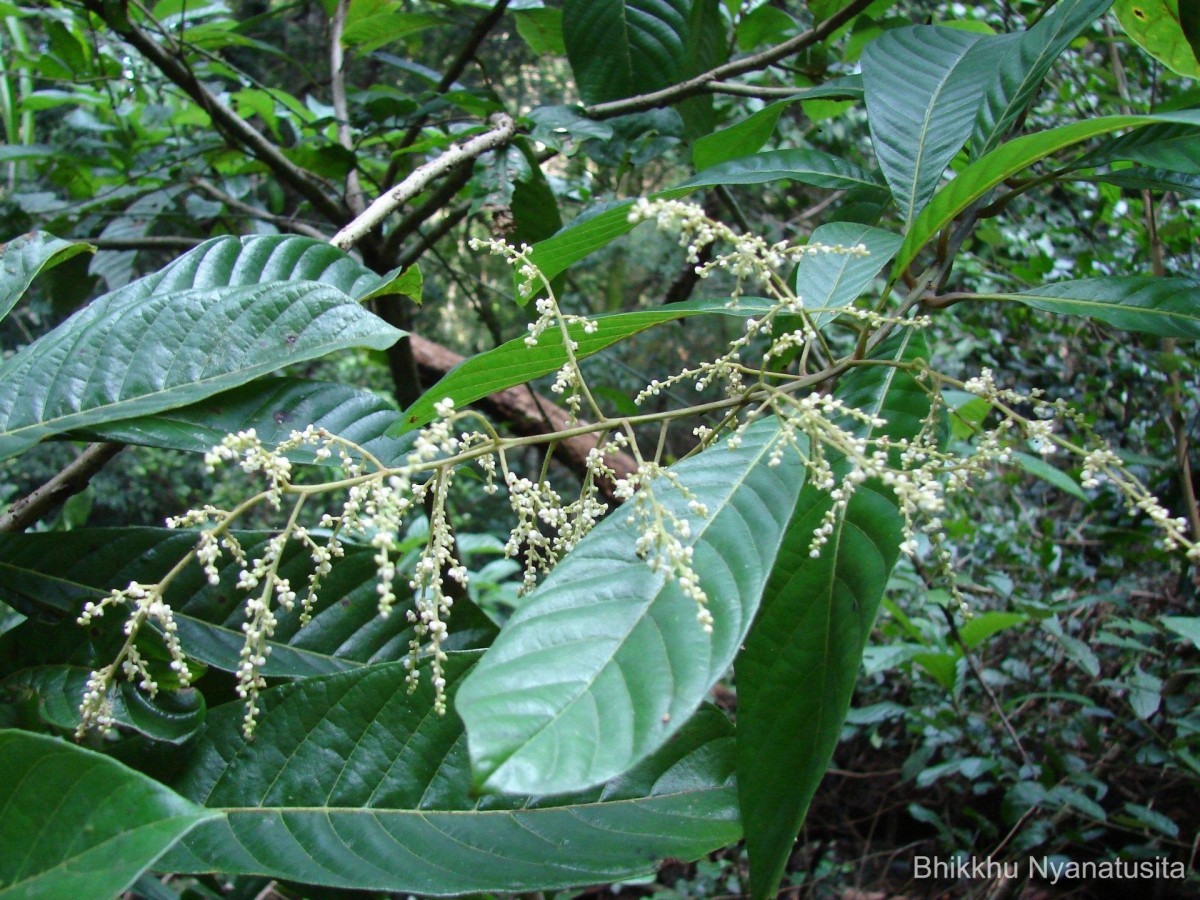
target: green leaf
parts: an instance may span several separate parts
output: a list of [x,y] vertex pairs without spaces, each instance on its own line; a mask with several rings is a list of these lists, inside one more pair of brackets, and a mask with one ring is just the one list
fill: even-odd
[[986,89],[976,122],[972,142],[975,156],[983,156],[996,148],[1018,121],[1044,83],[1046,74],[1054,62],[1081,31],[1107,10],[1113,0],[1061,0],[1026,33],[1000,36],[994,42],[1007,48],[996,65],[994,79]]
[[973,616],[965,622],[959,629],[959,634],[966,646],[970,649],[974,649],[990,637],[1004,630],[1029,621],[1029,615],[1024,613],[991,610]]
[[1200,339],[1200,280],[1146,276],[1112,276],[1060,282],[1014,294],[964,294],[963,299],[1015,302],[1037,309],[1063,315],[1085,316],[1125,330],[1186,339]]
[[1127,127],[1141,127],[1156,122],[1173,122],[1192,126],[1200,125],[1200,111],[1191,111],[1145,116],[1111,116],[1079,121],[1045,131],[1016,138],[970,164],[935,195],[910,226],[892,272],[893,280],[899,278],[927,242],[958,215],[1007,178],[1058,151],[1091,138]]
[[[203,694],[193,689],[176,692],[161,691],[157,697],[150,698],[128,682],[122,682],[113,699],[113,717],[118,725],[158,741],[179,744],[191,737],[202,724],[205,717],[205,704]],[[61,664],[23,669],[0,681],[0,695],[36,699],[40,719],[54,726],[72,732],[80,723],[79,706],[92,670]]]
[[793,181],[828,190],[844,190],[861,187],[882,189],[883,185],[879,176],[822,151],[810,150],[774,150],[734,159],[711,167],[658,196],[673,195],[675,191],[690,191],[701,187],[760,184],[778,180]]
[[[737,839],[739,831],[731,781],[731,727],[722,714],[708,706],[668,746],[623,778],[581,796],[546,798],[478,798],[471,795],[466,746],[461,725],[454,715],[434,716],[427,671],[414,694],[409,693],[403,664],[386,664],[270,690],[260,696],[262,711],[253,746],[241,736],[241,704],[212,710],[205,731],[174,784],[187,798],[228,812],[225,818],[195,832],[161,863],[168,871],[250,873],[312,884],[426,895],[544,890],[612,881],[651,871],[662,857],[692,859]],[[447,692],[452,695],[477,654],[452,654],[446,665]]]
[[145,299],[122,292],[102,297],[0,365],[0,458],[17,454],[46,437],[69,430],[183,406],[240,385],[283,366],[309,361],[357,345],[383,350],[402,335],[337,289],[310,281],[151,294]]
[[[861,664],[861,658],[902,539],[903,520],[890,493],[870,482],[858,488],[816,560],[808,555],[813,534],[832,504],[828,493],[809,485],[801,492],[773,568],[758,616],[735,665],[738,694],[737,758],[739,799],[750,862],[752,897],[774,897],[810,801],[825,772],[838,739]],[[889,423],[884,431],[893,438],[910,437],[918,431],[930,405],[924,391],[911,375],[893,368],[872,366],[848,374],[839,392],[847,403],[869,415],[880,415]],[[875,358],[910,360],[927,355],[923,339],[907,330],[880,349]]]
[[1200,129],[1194,122],[1189,124],[1163,124],[1151,125],[1108,140],[1081,158],[1076,164],[1080,167],[1093,167],[1119,160],[1126,160],[1161,169],[1183,174],[1200,175]]
[[0,320],[7,316],[40,272],[51,268],[81,253],[94,252],[95,248],[85,243],[75,243],[62,240],[44,232],[33,232],[16,238],[0,246]]
[[563,34],[563,15],[561,10],[549,8],[537,8],[518,11],[514,13],[518,34],[538,57],[566,56],[566,49]]
[[475,786],[483,791],[553,793],[595,785],[624,771],[664,745],[682,725],[729,666],[750,625],[806,470],[792,450],[777,467],[767,466],[779,428],[773,420],[755,422],[736,451],[722,444],[672,467],[676,478],[705,508],[703,517],[691,509],[683,492],[661,480],[653,487],[655,497],[671,514],[689,522],[690,536],[679,540],[694,552],[693,565],[709,600],[714,630],[706,633],[697,621],[697,604],[680,586],[637,554],[624,513],[609,517],[580,542],[503,626],[500,635],[460,690],[456,708],[466,724]]
[[667,87],[682,80],[688,40],[688,22],[691,6],[688,0],[563,0],[563,36],[568,58],[582,99],[587,104],[601,103]]
[[860,77],[848,76],[813,88],[798,89],[796,95],[769,104],[741,121],[722,130],[698,139],[693,143],[692,161],[698,172],[718,164],[757,153],[771,137],[780,116],[786,107],[797,102],[823,98],[855,99],[864,96]]
[[1190,174],[1156,168],[1137,167],[1099,174],[1075,176],[1076,180],[1098,182],[1112,184],[1133,191],[1149,190],[1160,192],[1172,192],[1185,199],[1200,199],[1200,174]]
[[1014,452],[1013,457],[1018,466],[1026,472],[1045,481],[1067,494],[1085,502],[1090,501],[1079,485],[1068,475],[1039,457],[1023,452]]
[[[355,443],[389,467],[400,465],[411,448],[412,440],[386,437],[386,432],[402,418],[391,401],[369,391],[341,384],[289,378],[263,378],[191,405],[143,417],[127,419],[85,430],[88,438],[205,453],[229,434],[253,428],[264,443],[270,445],[286,440],[293,430],[302,430],[309,424]],[[290,451],[287,457],[297,462],[330,466],[340,465],[338,458],[316,459],[313,447],[307,446]]]
[[[467,358],[427,391],[403,413],[401,421],[388,430],[388,434],[401,434],[429,423],[435,416],[435,404],[448,396],[460,407],[491,394],[557,371],[568,361],[561,330],[547,329],[534,347],[526,346],[524,338],[517,338],[489,351]],[[715,314],[745,317],[761,313],[770,306],[768,300],[743,296],[735,308],[730,308],[727,300],[693,300],[646,310],[598,315],[591,319],[598,327],[588,334],[581,323],[568,326],[568,333],[578,346],[574,352],[577,359],[586,358],[617,342],[661,323],[697,315]]]
[[901,244],[902,238],[885,230],[853,223],[836,222],[816,227],[808,242],[851,247],[861,243],[869,252],[868,256],[834,253],[821,253],[804,256],[797,265],[792,282],[797,294],[811,312],[811,320],[814,327],[820,329],[837,317],[841,309],[853,303],[870,285],[888,263]]
[[380,276],[328,242],[300,236],[272,235],[237,238],[230,236],[214,238],[196,247],[159,271],[136,281],[110,296],[145,298],[155,294],[172,293],[190,289],[257,285],[269,282],[315,281],[330,285],[359,301],[387,293],[407,294],[412,283],[410,270]]
[[865,48],[862,58],[862,73],[869,124],[876,155],[905,223],[910,222],[933,194],[946,168],[969,137],[985,86],[994,76],[995,44],[977,34],[932,25],[889,30]]
[[[72,618],[66,634],[82,642],[87,632],[72,623],[81,606],[131,582],[156,583],[196,542],[196,533],[152,528],[82,529],[64,534],[0,534],[0,600],[22,608],[56,611]],[[344,557],[322,582],[311,623],[301,628],[298,608],[292,612],[276,611],[278,621],[264,673],[269,677],[304,677],[356,668],[371,662],[403,658],[415,633],[403,615],[377,616],[376,570],[373,547],[347,542]],[[244,592],[237,589],[238,568],[227,555],[218,564],[220,583],[210,586],[197,565],[190,566],[174,580],[165,598],[176,612],[179,638],[189,656],[223,671],[236,671],[243,642]],[[467,599],[455,600],[448,645],[452,649],[485,646],[496,632],[487,616]],[[279,574],[298,588],[307,584],[313,563],[302,548],[291,542],[282,555]],[[270,533],[236,532],[249,559],[261,558]],[[403,573],[394,586],[401,605],[408,594]]]
[[434,15],[401,11],[400,4],[390,0],[357,0],[349,5],[342,40],[343,47],[354,48],[360,54],[366,54],[420,31],[442,24],[442,19]]
[[179,838],[202,822],[219,818],[219,813],[202,810],[151,779],[107,757],[56,738],[12,730],[0,731],[0,839],[0,899],[30,898],[109,897],[119,894]]
[[[1126,34],[1144,50],[1177,74],[1190,78],[1200,78],[1200,61],[1197,57],[1197,50],[1185,31],[1181,20],[1179,0],[1118,0],[1113,8],[1117,18]],[[1185,4],[1195,0],[1184,0]]]
[[1191,617],[1187,616],[1162,616],[1158,619],[1163,626],[1190,641],[1200,650],[1200,616]]

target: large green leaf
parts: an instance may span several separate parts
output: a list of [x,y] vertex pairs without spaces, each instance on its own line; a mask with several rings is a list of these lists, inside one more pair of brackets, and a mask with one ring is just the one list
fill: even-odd
[[[401,420],[389,429],[389,434],[399,434],[424,425],[435,417],[435,404],[447,397],[452,398],[459,407],[496,392],[557,371],[568,361],[561,330],[547,329],[534,347],[528,347],[522,338],[517,338],[491,350],[466,359],[432,387],[404,412]],[[759,314],[769,307],[769,300],[743,296],[736,307],[728,307],[728,300],[693,300],[645,310],[599,315],[592,318],[597,327],[590,334],[578,323],[568,326],[568,333],[577,346],[574,352],[577,359],[586,358],[617,342],[661,323],[697,315],[711,314],[745,316]]]
[[1094,137],[1124,128],[1141,127],[1157,122],[1172,123],[1193,126],[1200,125],[1200,110],[1142,116],[1124,115],[1103,117],[1075,122],[1045,131],[1016,138],[969,165],[935,195],[910,226],[893,268],[892,279],[898,278],[911,263],[923,246],[958,215],[1007,178],[1058,151]]
[[302,236],[274,235],[241,237],[222,236],[205,242],[177,259],[159,271],[130,284],[116,293],[122,297],[141,297],[190,289],[256,285],[271,282],[296,281],[318,281],[336,288],[358,300],[387,293],[390,286],[396,293],[408,293],[409,286],[403,274],[394,272],[381,277],[329,243]]
[[1162,192],[1173,192],[1183,198],[1192,199],[1200,199],[1200,174],[1188,174],[1157,168],[1135,167],[1106,173],[1076,176],[1076,180],[1080,180],[1107,183],[1133,191],[1148,190]]
[[39,273],[84,252],[93,252],[95,248],[88,244],[65,241],[44,232],[33,232],[16,238],[0,246],[0,319],[4,318],[16,304]]
[[[714,165],[672,188],[650,195],[650,199],[675,199],[700,188],[734,184],[740,185],[759,184],[779,180],[793,181],[828,190],[845,190],[860,188],[886,196],[886,189],[880,176],[822,151],[808,150],[777,150],[747,156]],[[628,218],[633,202],[627,199],[571,223],[556,235],[535,245],[530,257],[547,278],[553,278],[574,263],[630,231],[634,226]],[[523,283],[517,279],[518,297]]]
[[1144,276],[1118,276],[1075,280],[1048,285],[1015,294],[964,294],[965,299],[1017,302],[1037,309],[1060,314],[1086,316],[1126,330],[1187,339],[1200,339],[1200,280]]
[[1000,36],[991,40],[1005,47],[1003,55],[997,62],[993,80],[986,88],[975,126],[972,143],[975,156],[982,156],[996,148],[1017,122],[1044,83],[1047,71],[1075,37],[1111,5],[1112,0],[1061,0],[1054,8],[1025,33]]
[[[152,528],[82,529],[57,534],[0,534],[0,600],[23,609],[55,611],[73,617],[84,604],[132,581],[155,583],[194,545],[196,533]],[[323,581],[311,623],[300,628],[298,608],[290,613],[277,611],[278,624],[263,674],[278,677],[302,677],[346,670],[372,662],[401,659],[415,633],[403,615],[378,617],[374,548],[346,542],[345,555]],[[197,565],[187,568],[172,584],[166,598],[175,610],[180,640],[191,657],[222,670],[236,671],[243,642],[243,592],[236,589],[237,567],[227,556],[219,566],[220,584],[209,585]],[[495,633],[495,627],[479,608],[464,598],[455,602],[448,648],[484,647]],[[278,571],[301,593],[313,567],[306,553],[293,543],[285,551]],[[248,558],[261,558],[269,533],[237,533]],[[67,631],[83,641],[84,630],[70,624]],[[395,587],[398,596],[406,596],[402,574]]]
[[160,289],[146,297],[121,291],[99,299],[0,365],[0,458],[13,455],[51,435],[73,429],[148,414],[193,403],[287,365],[305,362],[348,347],[365,346],[383,350],[403,334],[367,311],[340,290],[319,283],[302,281],[174,292]]
[[[287,439],[291,432],[312,425],[357,444],[387,466],[401,465],[412,444],[411,438],[388,438],[386,433],[401,417],[390,401],[370,391],[346,385],[289,378],[264,378],[191,405],[140,418],[127,419],[89,429],[86,436],[93,438],[204,453],[229,434],[252,428],[267,446]],[[316,459],[313,448],[306,445],[287,454],[295,461],[333,466],[339,465],[338,458]]]
[[901,237],[885,230],[855,223],[835,222],[819,226],[810,236],[809,243],[850,246],[861,244],[870,252],[868,256],[835,253],[806,255],[797,264],[793,279],[794,290],[811,312],[812,325],[818,330],[837,317],[839,311],[856,300],[889,262],[901,244]]
[[684,493],[662,481],[654,486],[655,496],[672,515],[689,522],[690,535],[679,539],[694,552],[693,566],[708,597],[714,624],[710,633],[697,624],[697,602],[639,555],[625,515],[610,516],[577,545],[512,617],[459,693],[457,708],[467,727],[475,783],[481,790],[514,793],[554,793],[592,786],[623,772],[668,742],[730,665],[754,615],[785,526],[804,479],[804,464],[789,450],[780,466],[766,465],[779,426],[768,420],[754,424],[736,451],[723,444],[674,466],[675,476],[705,507],[703,516],[690,509]]
[[686,60],[691,3],[686,0],[566,0],[563,4],[563,36],[569,61],[582,99],[590,105],[667,87],[683,79]]
[[[732,730],[722,714],[708,706],[669,745],[627,776],[582,796],[549,798],[479,798],[472,795],[462,725],[453,715],[435,716],[428,672],[410,695],[403,665],[389,664],[306,681],[263,693],[255,744],[247,744],[240,731],[241,704],[212,710],[204,733],[173,785],[186,797],[226,812],[226,817],[196,831],[162,862],[170,871],[247,873],[336,887],[442,895],[487,891],[520,892],[606,882],[651,871],[661,857],[693,858],[737,839],[739,833],[731,774]],[[477,654],[452,654],[446,665],[447,692],[452,694]]]
[[[1143,49],[1177,74],[1190,78],[1200,78],[1200,62],[1197,51],[1183,25],[1179,0],[1117,0],[1114,10],[1124,32]],[[1194,0],[1183,0],[1184,4],[1194,3]]]
[[1187,124],[1166,124],[1152,125],[1110,139],[1085,155],[1078,162],[1079,167],[1093,167],[1119,160],[1127,160],[1153,167],[1191,175],[1200,175],[1200,130],[1195,123]]
[[997,45],[977,34],[933,25],[889,30],[867,46],[862,55],[862,75],[870,129],[875,152],[905,223],[910,222],[932,195],[945,170],[970,135],[984,88],[993,77]]
[[[736,663],[738,695],[737,757],[739,798],[750,862],[753,897],[773,897],[811,799],[825,772],[847,712],[865,646],[902,537],[903,520],[889,492],[870,482],[859,487],[844,512],[835,519],[834,528],[818,559],[808,556],[813,533],[832,504],[828,494],[808,484],[801,493],[764,593],[761,609]],[[870,367],[849,373],[838,392],[849,405],[889,422],[883,431],[895,438],[915,435],[930,406],[925,393],[910,375],[890,367]],[[922,338],[908,330],[886,344],[875,356],[899,360],[914,359],[927,354]]]
[[119,894],[177,840],[200,823],[220,817],[218,812],[201,809],[157,782],[105,756],[52,737],[13,730],[0,731],[0,825],[0,898],[7,900],[62,900],[79,897],[111,897]]

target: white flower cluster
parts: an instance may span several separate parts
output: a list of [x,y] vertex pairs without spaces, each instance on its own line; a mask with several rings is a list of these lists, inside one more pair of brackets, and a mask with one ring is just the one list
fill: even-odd
[[77,621],[82,626],[89,625],[93,620],[102,617],[107,609],[131,605],[133,609],[124,625],[126,640],[116,659],[110,664],[90,674],[80,706],[80,722],[76,729],[77,740],[93,727],[106,734],[115,724],[112,700],[110,694],[112,683],[118,671],[152,697],[158,693],[159,686],[135,643],[139,628],[147,621],[157,624],[170,658],[169,666],[181,686],[190,684],[190,673],[177,634],[177,627],[171,607],[165,602],[158,585],[145,585],[134,582],[122,590],[114,590],[99,602],[86,602]]

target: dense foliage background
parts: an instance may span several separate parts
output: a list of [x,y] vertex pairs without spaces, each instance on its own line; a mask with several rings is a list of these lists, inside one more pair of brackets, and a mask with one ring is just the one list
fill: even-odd
[[[918,367],[964,382],[991,368],[1000,386],[1072,404],[1065,432],[1101,438],[1194,539],[1200,532],[1194,440],[1199,416],[1200,15],[1183,0],[944,3],[919,0],[540,0],[0,1],[0,456],[0,764],[0,847],[0,896],[335,897],[356,893],[600,896],[1016,896],[1126,896],[1132,885],[1082,880],[916,879],[914,857],[1172,861],[1188,874],[1151,879],[1155,896],[1191,896],[1200,836],[1200,635],[1196,568],[1116,486],[1090,484],[1080,455],[1041,455],[1037,436],[1014,430],[1011,465],[987,465],[905,556],[895,498],[874,482],[837,516],[837,547],[810,561],[808,540],[830,505],[796,460],[770,475],[762,432],[750,431],[742,455],[695,454],[694,422],[630,429],[713,508],[698,527],[719,557],[698,567],[710,589],[718,562],[749,573],[711,596],[717,637],[703,637],[689,614],[667,619],[662,585],[645,602],[667,637],[665,686],[653,652],[615,663],[631,679],[627,697],[598,692],[546,750],[521,705],[497,696],[505,658],[525,660],[512,692],[540,696],[584,661],[541,658],[567,628],[536,619],[560,595],[592,648],[624,626],[591,607],[587,553],[568,556],[550,589],[519,596],[529,540],[506,556],[511,509],[478,478],[458,477],[445,501],[470,583],[454,599],[443,677],[459,704],[436,718],[431,680],[405,691],[412,622],[376,616],[376,547],[351,540],[323,584],[312,623],[279,613],[252,744],[242,735],[239,572],[227,557],[213,585],[194,562],[169,587],[193,684],[182,684],[163,636],[147,625],[136,644],[161,689],[115,686],[115,731],[72,742],[88,677],[126,644],[118,615],[76,624],[84,603],[163,577],[197,540],[163,520],[208,503],[229,510],[249,495],[247,478],[206,472],[205,451],[248,426],[269,442],[314,423],[399,467],[442,396],[477,405],[508,440],[513,471],[577,494],[595,437],[547,449],[542,439],[569,426],[553,381],[566,356],[530,354],[520,339],[537,316],[507,261],[471,247],[471,238],[529,243],[566,316],[610,316],[578,355],[590,390],[614,421],[724,397],[677,384],[637,408],[633,396],[743,335],[745,317],[724,310],[733,277],[699,278],[672,235],[628,221],[633,197],[687,197],[740,234],[868,246],[867,263],[790,261],[778,276],[829,307],[816,321],[830,366],[813,387],[885,416],[888,436],[912,437],[926,418],[944,450],[969,455],[1003,416],[995,403],[939,381],[939,404],[912,400]],[[390,542],[400,606],[432,529],[419,511]],[[286,517],[260,505],[236,524],[247,556],[262,555]],[[603,531],[605,576],[641,565],[619,510]],[[905,340],[842,313],[853,307],[932,320]],[[295,485],[346,473],[299,447]],[[278,570],[302,585],[314,563],[293,543]],[[375,199],[400,186],[387,215],[346,237]],[[629,734],[603,728],[607,705],[629,712]],[[883,367],[836,367],[867,355]]]

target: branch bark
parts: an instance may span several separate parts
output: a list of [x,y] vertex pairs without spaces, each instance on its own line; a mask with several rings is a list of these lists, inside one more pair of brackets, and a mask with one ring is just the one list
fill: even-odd
[[[339,0],[331,24],[330,49],[330,70],[332,99],[337,123],[338,143],[346,149],[353,152],[353,147],[345,86],[344,55],[341,43],[349,6],[349,0]],[[346,204],[354,215],[361,214],[365,207],[365,200],[357,168],[352,168],[346,175]]]
[[84,490],[93,476],[125,446],[118,443],[92,443],[77,458],[45,483],[26,496],[15,501],[0,519],[0,532],[21,532],[47,514],[71,496]]
[[195,178],[192,182],[195,186],[226,206],[249,217],[269,222],[286,231],[326,241],[326,235],[316,228],[288,217],[276,215],[240,200],[225,192],[204,178]]
[[813,28],[765,51],[724,64],[687,80],[663,89],[632,97],[593,105],[584,109],[585,114],[594,119],[603,119],[670,105],[708,90],[713,83],[764,68],[779,60],[823,41],[838,29],[868,7],[873,0],[855,0],[845,8]]
[[389,215],[426,188],[429,183],[452,169],[508,142],[515,133],[515,122],[509,115],[501,113],[491,117],[492,129],[450,148],[434,159],[418,167],[402,181],[375,200],[366,210],[338,232],[330,242],[339,249],[348,250],[361,240]]

